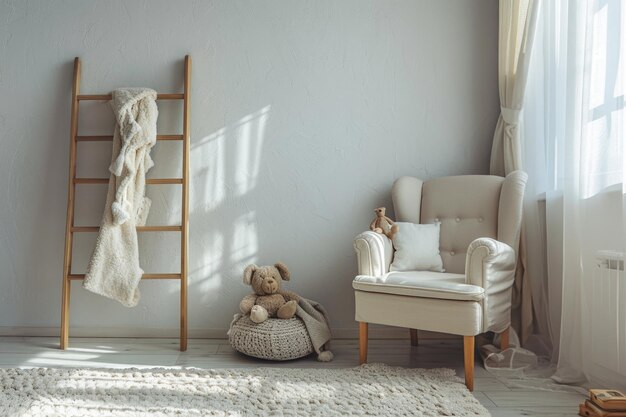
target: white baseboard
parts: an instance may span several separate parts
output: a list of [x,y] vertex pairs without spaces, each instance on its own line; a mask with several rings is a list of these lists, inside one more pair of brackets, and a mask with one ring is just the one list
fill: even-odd
[[[70,337],[89,337],[144,338],[179,338],[179,328],[146,328],[116,327],[77,327],[70,329]],[[59,337],[59,327],[35,327],[13,326],[0,326],[0,336],[31,337]],[[408,329],[388,326],[370,325],[369,334],[369,339],[407,339],[409,335]],[[189,338],[196,339],[226,339],[227,328],[213,329],[189,329]],[[358,339],[358,330],[356,326],[347,328],[332,328],[334,339]],[[419,337],[427,339],[441,339],[453,338],[457,336],[424,331],[420,331]]]

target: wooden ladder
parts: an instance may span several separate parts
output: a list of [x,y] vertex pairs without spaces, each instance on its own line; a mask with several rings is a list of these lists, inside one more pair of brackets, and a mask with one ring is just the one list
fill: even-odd
[[[81,65],[80,59],[76,57],[74,61],[71,113],[69,171],[68,193],[62,290],[62,300],[60,345],[61,349],[67,349],[69,340],[69,322],[71,281],[84,279],[84,274],[72,274],[73,233],[90,232],[98,232],[99,226],[74,226],[75,193],[77,184],[108,184],[110,178],[76,178],[76,154],[78,142],[112,141],[113,136],[82,136],[78,135],[79,102],[88,100],[107,101],[112,99],[112,94],[98,95],[80,95]],[[145,273],[141,279],[173,279],[180,280],[180,351],[187,351],[188,328],[187,319],[187,278],[189,198],[189,144],[191,56],[187,55],[184,60],[184,92],[180,94],[157,94],[157,100],[183,100],[183,135],[157,135],[157,140],[181,140],[183,145],[182,172],[182,178],[171,178],[147,179],[145,184],[182,184],[181,226],[143,226],[137,227],[137,232],[180,232],[181,238],[181,256],[180,273]]]

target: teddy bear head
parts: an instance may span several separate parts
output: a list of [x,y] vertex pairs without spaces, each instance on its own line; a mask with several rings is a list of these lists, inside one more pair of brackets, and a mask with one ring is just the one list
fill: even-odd
[[251,285],[254,291],[258,296],[275,294],[280,288],[280,280],[290,280],[290,274],[286,265],[280,262],[279,262],[272,266],[259,266],[252,264],[245,268],[243,278],[243,282],[248,285]]
[[374,210],[377,215],[378,216],[380,217],[385,216],[386,210],[386,208],[384,207],[379,207]]

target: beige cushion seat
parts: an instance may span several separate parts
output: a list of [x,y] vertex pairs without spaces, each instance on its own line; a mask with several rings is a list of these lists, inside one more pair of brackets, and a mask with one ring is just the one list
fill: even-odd
[[359,275],[353,281],[353,288],[357,290],[378,293],[382,293],[416,297],[466,301],[481,301],[485,296],[485,289],[476,285],[466,284],[466,278],[464,274],[434,272],[430,271],[395,271],[379,276]]

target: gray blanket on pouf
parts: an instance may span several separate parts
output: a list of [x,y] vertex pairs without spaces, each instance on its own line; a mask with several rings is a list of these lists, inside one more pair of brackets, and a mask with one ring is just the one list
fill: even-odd
[[297,307],[296,314],[304,323],[315,351],[318,355],[318,360],[326,362],[333,360],[333,355],[328,346],[331,339],[331,333],[329,323],[328,314],[322,305],[315,301],[301,298]]
[[[329,321],[327,312],[321,304],[315,301],[301,298],[296,311],[296,316],[301,319],[311,340],[314,351],[318,354],[318,360],[325,362],[333,360],[334,356],[332,352],[328,350],[331,337],[331,333],[329,325]],[[236,314],[230,324],[228,333],[229,335],[233,326],[242,316],[241,314]],[[281,320],[279,319],[267,319],[270,320]]]

